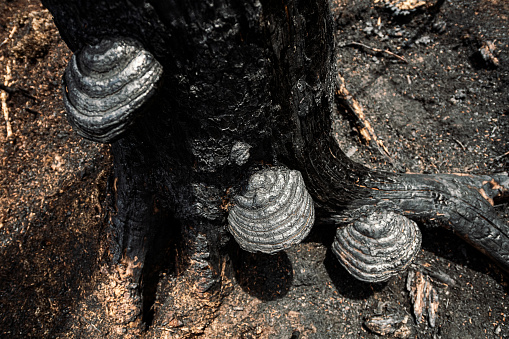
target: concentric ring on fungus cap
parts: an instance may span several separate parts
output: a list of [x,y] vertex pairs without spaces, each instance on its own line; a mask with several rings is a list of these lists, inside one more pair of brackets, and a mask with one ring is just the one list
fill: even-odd
[[367,217],[355,221],[342,228],[338,228],[332,249],[339,260],[346,270],[359,280],[369,282],[379,282],[384,281],[404,270],[413,260],[420,249],[422,238],[420,231],[415,222],[401,215],[391,212],[382,211],[371,214]]
[[314,222],[314,207],[312,199],[307,191],[300,172],[283,168],[274,167],[274,168],[265,169],[252,175],[243,195],[234,197],[235,204],[229,213],[228,220],[229,230],[241,247],[249,252],[256,252],[273,253],[287,248],[302,241],[308,234]]
[[94,141],[103,142],[111,142],[125,132],[135,119],[142,111],[142,106],[152,97],[156,90],[157,84],[162,74],[162,67],[158,61],[135,40],[127,38],[117,38],[113,39],[105,39],[96,45],[86,46],[80,51],[73,55],[65,71],[63,79],[63,97],[69,121],[81,136]]

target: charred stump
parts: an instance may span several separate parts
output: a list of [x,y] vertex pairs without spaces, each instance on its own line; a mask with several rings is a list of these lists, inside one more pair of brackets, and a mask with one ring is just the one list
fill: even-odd
[[[114,262],[124,267],[126,279],[137,284],[141,281],[146,257],[159,227],[176,227],[174,220],[178,221],[182,259],[179,263],[182,285],[194,299],[207,300],[212,311],[228,289],[222,282],[228,275],[228,212],[235,203],[234,197],[240,195],[252,174],[271,167],[299,170],[316,210],[315,228],[322,222],[335,222],[339,227],[381,211],[392,212],[413,220],[438,220],[493,259],[505,269],[509,269],[509,227],[497,217],[492,201],[506,195],[509,182],[507,175],[494,176],[405,174],[374,171],[352,161],[344,154],[332,136],[330,114],[333,109],[337,78],[334,62],[333,23],[328,1],[207,1],[203,2],[171,1],[77,1],[43,0],[43,4],[51,11],[63,39],[75,54],[67,69],[63,87],[69,121],[83,137],[100,142],[111,142],[114,161],[115,213],[112,226]],[[131,301],[136,307],[119,322],[141,329],[141,293],[138,288]]]

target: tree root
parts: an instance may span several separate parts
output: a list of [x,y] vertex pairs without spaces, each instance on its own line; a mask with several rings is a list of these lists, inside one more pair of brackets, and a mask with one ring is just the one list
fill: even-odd
[[370,179],[365,182],[366,186],[371,192],[369,197],[353,201],[348,212],[343,214],[343,220],[354,219],[359,212],[371,206],[382,209],[393,210],[412,219],[422,221],[438,221],[439,225],[451,229],[458,235],[488,256],[495,260],[504,270],[509,272],[509,225],[501,220],[493,207],[493,200],[507,198],[509,178],[506,174],[491,176],[482,176],[450,174],[434,175],[412,174],[387,174],[386,179]]

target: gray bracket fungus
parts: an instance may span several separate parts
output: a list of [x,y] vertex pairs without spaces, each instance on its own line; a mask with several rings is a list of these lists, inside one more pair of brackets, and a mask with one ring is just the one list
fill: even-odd
[[163,71],[161,64],[135,40],[128,38],[105,39],[93,46],[88,45],[73,55],[65,71],[63,79],[63,98],[69,121],[80,135],[88,139],[99,142],[111,142],[124,133],[142,111],[142,107],[154,94]]
[[406,269],[420,250],[422,239],[420,231],[415,222],[401,215],[387,211],[378,211],[355,221],[342,228],[338,228],[335,239],[332,246],[332,250],[346,270],[359,280],[367,282],[379,282],[384,281]]
[[307,236],[313,225],[315,217],[313,201],[306,189],[301,173],[297,171],[279,167],[274,167],[259,171],[250,177],[249,182],[243,195],[239,195],[234,198],[235,206],[229,211],[228,222],[229,230],[241,248],[250,252],[274,253],[299,243]]

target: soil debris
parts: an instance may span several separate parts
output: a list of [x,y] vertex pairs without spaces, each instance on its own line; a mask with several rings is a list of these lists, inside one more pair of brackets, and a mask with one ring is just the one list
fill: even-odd
[[48,10],[43,10],[39,11],[33,11],[20,17],[12,30],[17,34],[10,35],[9,38],[13,40],[12,52],[16,58],[24,58],[33,59],[44,56],[50,48],[54,34],[53,28],[52,17]]
[[[7,104],[8,93],[6,89],[8,89],[10,84],[11,78],[12,80],[10,62],[7,62],[6,67],[4,79],[4,88],[2,88],[2,92],[0,94],[1,105],[6,127],[6,138],[9,140],[12,136],[12,129],[10,119],[9,110]],[[1,61],[3,61],[3,57],[2,59]]]

